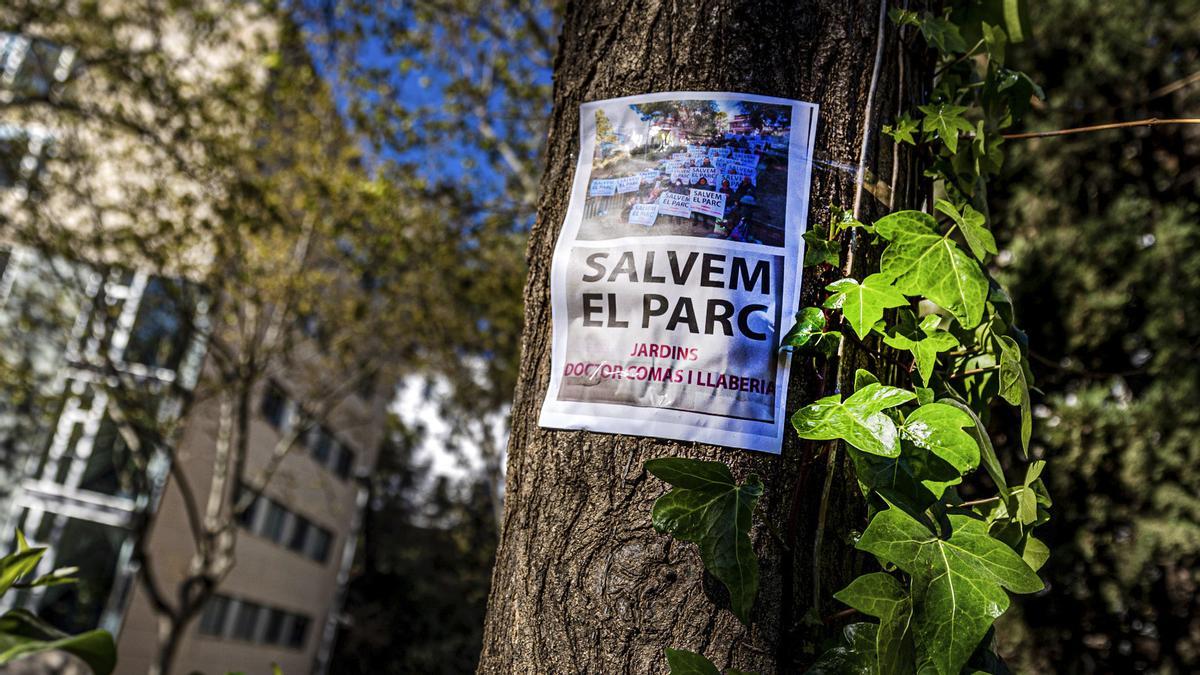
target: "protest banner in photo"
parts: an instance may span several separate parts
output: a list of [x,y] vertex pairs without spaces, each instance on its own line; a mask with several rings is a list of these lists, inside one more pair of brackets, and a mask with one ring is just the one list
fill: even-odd
[[688,154],[685,152],[676,152],[671,155],[671,159],[678,161],[683,161],[688,158]]
[[722,176],[723,180],[727,180],[731,186],[736,187],[741,184],[744,180],[749,180],[752,186],[757,184],[756,176],[753,174],[740,174],[731,172]]
[[754,153],[738,152],[732,153],[732,159],[738,163],[753,166],[757,166],[760,160],[760,156]]
[[[784,410],[790,355],[778,353],[779,338],[791,326],[799,295],[817,113],[815,104],[746,94],[685,92],[654,94],[587,103],[581,107],[580,146],[571,199],[555,250],[551,273],[553,328],[551,377],[539,420],[542,426],[687,440],[778,453],[788,418]],[[743,221],[738,240],[722,239],[710,220],[689,217],[693,213],[723,216],[728,195],[710,190],[660,193],[655,204],[636,204],[628,211],[583,208],[586,197],[596,191],[619,191],[622,187],[591,180],[594,163],[602,162],[606,172],[638,177],[647,160],[632,156],[633,143],[599,154],[596,134],[598,112],[617,128],[641,125],[648,109],[660,114],[664,149],[687,152],[689,159],[707,155],[702,138],[721,139],[731,120],[752,110],[763,126],[787,139],[783,151],[757,163],[759,177],[753,191],[753,221]],[[712,167],[697,167],[709,175],[742,175]],[[688,115],[671,114],[686,104]]]
[[690,189],[691,211],[720,218],[724,216],[726,195],[710,190]]
[[692,174],[693,178],[692,183],[697,182],[701,178],[705,178],[709,185],[713,185],[718,179],[720,173],[718,169],[714,167],[700,167],[693,170]]
[[642,172],[639,174],[642,184],[652,183],[657,180],[660,174],[658,170],[651,169]]
[[740,175],[753,176],[757,174],[757,167],[753,165],[734,161],[734,162],[728,165],[728,168],[731,173],[735,173]]
[[686,217],[690,217],[691,213],[691,199],[689,194],[681,194],[673,192],[664,192],[658,197],[659,213],[667,215]]
[[659,207],[656,202],[655,204],[639,204],[633,205],[629,218],[630,223],[646,226],[653,226],[659,212]]
[[633,175],[631,176],[627,176],[616,179],[617,183],[617,192],[621,194],[632,192],[639,190],[641,183],[640,175]]
[[616,194],[617,181],[613,179],[597,179],[592,181],[588,196],[611,196]]

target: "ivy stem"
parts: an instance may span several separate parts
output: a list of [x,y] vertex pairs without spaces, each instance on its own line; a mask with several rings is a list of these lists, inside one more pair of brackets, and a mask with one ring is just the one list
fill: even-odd
[[948,379],[959,379],[984,373],[999,369],[998,365],[984,367],[971,369],[949,374]]
[[971,49],[952,61],[945,64],[935,72],[935,78],[941,75],[948,69],[969,58],[974,55],[977,49],[985,43],[985,39],[980,39]]
[[997,501],[1001,498],[997,495],[997,496],[963,502],[957,505],[959,507],[968,507],[986,504],[992,502]]
[[825,625],[830,625],[841,620],[858,614],[858,610],[851,608],[847,608],[834,613],[823,618],[822,621]]

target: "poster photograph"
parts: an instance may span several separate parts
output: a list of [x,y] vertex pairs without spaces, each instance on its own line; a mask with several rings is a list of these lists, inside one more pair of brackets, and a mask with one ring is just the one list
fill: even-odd
[[[734,240],[780,247],[785,245],[792,106],[743,97],[738,99],[669,100],[636,102],[602,102],[591,109],[589,122],[596,131],[588,171],[590,185],[577,235],[581,240],[605,240],[627,236],[687,236]],[[648,231],[628,219],[634,205],[655,203],[664,193],[688,195],[697,189],[723,195],[725,205],[719,214],[703,209],[685,214],[666,214]]]
[[540,419],[541,426],[692,440],[778,454],[782,442],[789,356],[778,352],[778,340],[790,326],[798,300],[817,114],[815,104],[744,94],[681,91],[586,103],[581,107],[580,152],[567,215],[556,246],[552,269],[553,371]]

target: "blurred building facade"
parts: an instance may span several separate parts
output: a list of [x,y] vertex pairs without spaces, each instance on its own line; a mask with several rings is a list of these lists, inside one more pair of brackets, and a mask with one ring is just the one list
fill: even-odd
[[[237,519],[235,564],[181,638],[173,672],[266,672],[275,663],[286,673],[323,672],[327,666],[366,495],[360,480],[372,468],[384,425],[388,395],[386,383],[370,381],[318,416],[300,403],[314,384],[312,370],[280,368],[255,388],[244,476],[271,476],[263,485],[235,484],[215,470],[214,454],[223,452],[220,402],[202,392],[206,373],[211,367],[209,314],[214,300],[190,282],[111,264],[93,266],[0,240],[0,348],[7,368],[18,370],[24,390],[0,392],[0,509],[6,539],[19,527],[33,544],[50,547],[39,571],[78,565],[79,584],[25,590],[5,602],[30,608],[65,630],[108,629],[118,641],[118,673],[145,673],[155,664],[162,635],[152,598],[139,582],[148,572],[169,590],[189,574],[197,544],[189,520],[198,511],[210,516],[230,494],[250,500]],[[17,35],[0,34],[0,92],[61,86],[72,70],[72,49]],[[36,191],[37,173],[53,153],[54,128],[0,121],[0,200],[27,199]],[[143,451],[113,420],[122,408],[109,397],[128,381],[170,443],[171,452]],[[138,570],[131,560],[138,545],[148,552],[151,570]],[[319,359],[320,347],[313,342],[306,350]]]

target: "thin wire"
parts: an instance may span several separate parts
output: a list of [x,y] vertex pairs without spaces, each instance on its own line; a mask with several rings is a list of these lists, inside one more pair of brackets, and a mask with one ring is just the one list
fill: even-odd
[[1060,136],[1131,127],[1169,125],[1193,125],[1200,124],[1200,118],[1161,119],[1157,118],[1150,118],[1142,120],[1112,123],[1040,132],[1030,132],[1010,134],[1004,134],[1003,138],[1011,140]]

